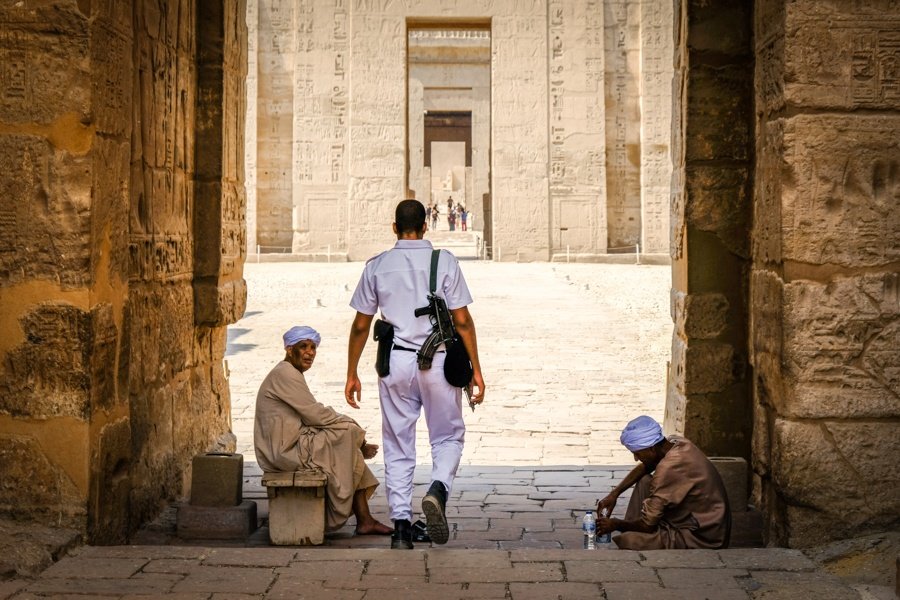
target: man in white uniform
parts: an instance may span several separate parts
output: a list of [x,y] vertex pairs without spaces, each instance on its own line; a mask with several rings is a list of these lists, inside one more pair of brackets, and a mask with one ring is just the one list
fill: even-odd
[[[448,384],[443,373],[444,353],[442,347],[434,356],[431,369],[419,370],[416,353],[431,332],[432,326],[428,316],[415,317],[415,309],[426,305],[429,292],[432,244],[422,238],[427,230],[425,207],[416,200],[404,200],[397,205],[393,228],[398,240],[393,248],[368,260],[350,304],[357,312],[349,335],[348,366],[345,396],[350,407],[359,408],[361,385],[357,370],[373,318],[380,307],[382,319],[394,326],[394,344],[390,356],[390,372],[378,381],[383,420],[383,445],[387,494],[391,519],[395,522],[391,548],[412,549],[412,532],[411,528],[413,479],[415,464],[415,428],[420,412],[424,409],[432,450],[432,483],[422,503],[430,539],[437,544],[446,543],[449,533],[445,511],[447,498],[461,459],[465,430],[461,406],[461,389]],[[458,333],[468,353],[473,369],[473,404],[483,402],[485,388],[479,361],[474,323],[467,306],[472,300],[457,260],[451,253],[442,250],[438,264],[435,293],[444,298]]]

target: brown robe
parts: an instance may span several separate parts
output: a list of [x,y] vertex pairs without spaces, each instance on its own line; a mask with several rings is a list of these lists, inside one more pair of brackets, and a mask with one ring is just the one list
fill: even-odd
[[264,472],[294,471],[301,469],[320,469],[327,475],[326,496],[326,529],[333,530],[342,527],[352,512],[352,499],[357,490],[364,489],[370,498],[379,482],[365,463],[361,450],[366,434],[352,418],[342,415],[315,400],[308,387],[304,375],[286,360],[275,366],[262,383],[257,396],[254,429],[254,442],[257,461]]
[[613,538],[619,548],[635,550],[672,549],[714,549],[727,548],[730,536],[731,518],[725,486],[716,468],[694,444],[685,438],[673,435],[668,438],[674,445],[659,463],[652,475],[645,475],[634,487],[625,520],[641,520],[645,525],[657,527],[653,533],[625,532]]

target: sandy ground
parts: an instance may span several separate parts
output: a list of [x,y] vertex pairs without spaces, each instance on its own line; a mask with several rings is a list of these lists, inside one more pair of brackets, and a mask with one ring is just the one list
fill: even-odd
[[[618,442],[618,432],[629,419],[643,413],[662,419],[665,400],[666,363],[670,352],[672,324],[669,312],[670,266],[543,263],[520,264],[467,261],[460,263],[475,301],[470,307],[476,326],[487,391],[485,403],[473,413],[466,408],[467,434],[463,465],[631,465],[634,459]],[[364,263],[292,263],[249,263],[244,267],[249,293],[246,315],[230,328],[226,359],[230,374],[233,425],[240,451],[251,461],[253,417],[257,387],[274,364],[283,358],[280,334],[290,326],[301,323],[315,327],[323,336],[316,363],[306,376],[317,399],[353,416],[368,430],[370,440],[381,440],[381,422],[374,365],[375,343],[369,340],[359,369],[363,385],[363,408],[355,411],[343,402],[348,331],[354,312],[348,304]],[[423,464],[430,462],[424,418],[418,430],[418,461]]]

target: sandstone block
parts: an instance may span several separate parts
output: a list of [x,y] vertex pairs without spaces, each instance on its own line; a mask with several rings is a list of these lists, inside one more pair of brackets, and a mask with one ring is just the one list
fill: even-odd
[[685,204],[685,217],[689,225],[701,230],[717,233],[722,240],[736,253],[746,256],[749,252],[749,238],[747,233],[750,216],[751,170],[746,166],[712,166],[690,165],[686,167],[687,198]]
[[246,499],[236,506],[223,507],[196,506],[183,504],[178,507],[177,516],[177,533],[179,538],[186,539],[219,539],[242,540],[247,538],[257,527],[257,506],[255,502]]
[[784,408],[787,415],[809,418],[876,418],[900,416],[900,404],[896,401],[900,390],[900,364],[898,360],[897,341],[900,337],[900,303],[900,275],[895,273],[881,274],[875,273],[852,277],[839,277],[826,284],[800,279],[784,286],[784,375],[790,382]]
[[775,423],[772,442],[771,469],[773,482],[786,506],[783,513],[770,511],[770,516],[785,533],[785,540],[793,547],[804,547],[833,539],[851,537],[893,526],[900,511],[900,498],[896,493],[900,478],[894,459],[900,452],[900,438],[896,434],[896,425],[893,421],[841,422],[836,421],[798,422],[779,419]]
[[743,512],[747,510],[748,498],[747,487],[749,478],[746,460],[740,457],[728,457],[710,456],[710,460],[716,468],[723,480],[727,493],[730,507],[732,512]]
[[799,107],[825,109],[831,108],[848,109],[864,108],[897,110],[900,106],[895,69],[897,60],[895,49],[896,32],[900,26],[900,12],[891,0],[873,0],[855,5],[842,2],[818,2],[814,0],[788,3],[785,13],[785,96],[788,103]]
[[[900,215],[895,209],[900,163],[897,157],[896,139],[900,139],[900,115],[799,115],[785,121],[782,153],[784,162],[780,171],[782,239],[784,260],[815,265],[837,265],[850,268],[886,265],[900,260]],[[805,271],[799,270],[796,277],[805,276]]]
[[[30,436],[20,435],[0,434],[0,461],[4,466],[4,475],[0,480],[0,513],[16,519],[45,519],[52,516],[54,522],[83,531],[87,505],[86,491],[79,488],[65,469],[43,450],[37,440]],[[69,452],[87,452],[87,448],[78,448],[75,440],[70,440]]]
[[686,342],[675,336],[673,340],[672,372],[676,381],[681,383],[683,393],[687,395],[704,394],[723,391],[734,382],[734,348],[728,344],[702,340]]
[[93,362],[92,345],[92,321],[90,313],[67,303],[46,303],[38,305],[19,320],[26,339],[7,354],[4,369],[7,375],[0,380],[0,413],[20,417],[43,419],[65,415],[80,420],[88,420],[91,413],[90,397],[93,371],[99,365]]
[[679,336],[689,339],[713,339],[720,335],[726,328],[729,311],[729,302],[723,294],[712,293],[688,294],[673,290],[672,296],[674,319]]
[[735,64],[715,67],[692,66],[688,74],[689,96],[687,100],[688,113],[687,118],[688,127],[685,147],[686,161],[711,160],[749,161],[752,145],[752,121],[747,117],[753,113],[748,103],[752,102],[752,78],[747,75],[748,65]]
[[304,471],[277,473],[265,473],[261,484],[266,487],[269,500],[269,538],[274,545],[318,545],[323,543],[325,527],[325,490],[326,476],[320,471]]
[[192,506],[226,507],[240,504],[242,497],[243,471],[243,454],[219,454],[209,453],[195,456],[192,461],[191,495],[190,502]]

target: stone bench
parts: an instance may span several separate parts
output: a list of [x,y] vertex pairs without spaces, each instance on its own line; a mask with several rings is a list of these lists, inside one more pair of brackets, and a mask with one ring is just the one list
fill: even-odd
[[302,470],[293,472],[276,472],[264,473],[261,484],[266,487],[269,503],[269,538],[273,545],[320,545],[324,542],[325,520],[325,489],[327,478],[323,472],[318,470]]

